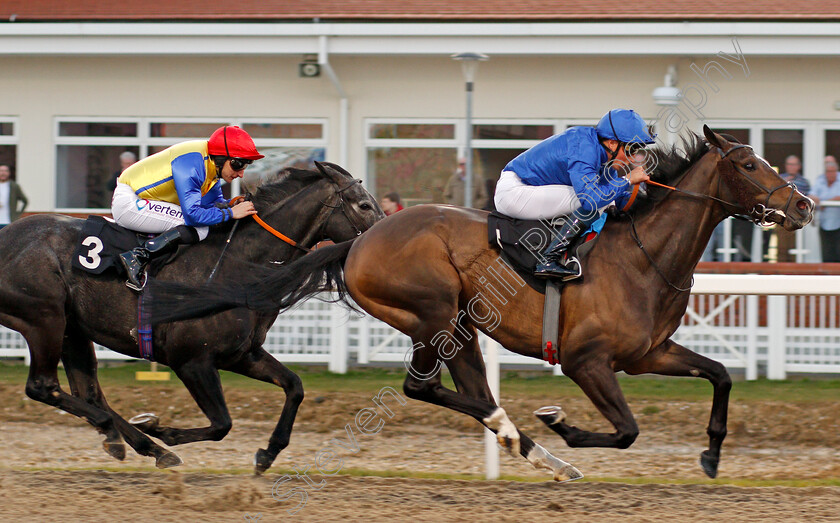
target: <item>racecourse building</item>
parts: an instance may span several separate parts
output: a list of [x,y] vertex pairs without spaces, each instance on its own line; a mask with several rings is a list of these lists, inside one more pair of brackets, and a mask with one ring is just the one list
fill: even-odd
[[[249,131],[268,158],[249,169],[249,184],[288,165],[299,165],[322,159],[338,163],[360,178],[377,197],[397,191],[407,205],[444,201],[444,188],[469,137],[475,173],[490,188],[507,160],[541,140],[573,125],[591,125],[611,107],[635,108],[654,126],[661,142],[672,143],[678,134],[698,130],[705,123],[749,143],[774,166],[782,167],[787,155],[801,157],[804,175],[813,182],[823,171],[823,156],[840,152],[840,1],[762,0],[741,3],[684,1],[590,2],[452,0],[446,1],[290,1],[200,2],[151,0],[144,3],[31,1],[0,4],[0,163],[8,163],[30,201],[29,211],[107,212],[121,153],[131,151],[141,158],[182,140],[205,138],[221,124],[237,124]],[[481,53],[490,58],[479,65],[473,84],[471,129],[467,129],[465,78],[453,54]],[[818,260],[815,230],[801,237],[799,260]]]

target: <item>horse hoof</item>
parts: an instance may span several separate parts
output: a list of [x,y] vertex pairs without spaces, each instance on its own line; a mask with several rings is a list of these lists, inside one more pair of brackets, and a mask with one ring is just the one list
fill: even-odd
[[161,469],[174,467],[182,464],[183,463],[180,457],[176,454],[170,451],[166,451],[165,453],[160,456],[156,458],[156,467]]
[[103,443],[103,447],[106,452],[113,457],[120,461],[124,460],[126,456],[126,447],[123,441],[118,441],[110,442],[106,440]]
[[560,406],[546,406],[534,411],[534,415],[544,422],[547,426],[551,426],[566,420],[566,414]]
[[255,469],[255,475],[261,475],[270,468],[273,463],[274,459],[270,455],[267,450],[263,449],[259,449],[255,455],[254,461]]
[[559,470],[555,471],[554,480],[559,483],[563,483],[578,480],[584,477],[582,473],[575,467],[571,465],[567,465]]
[[713,457],[708,450],[701,452],[700,463],[703,470],[708,477],[713,478],[717,476],[718,471],[719,457]]
[[154,413],[141,413],[129,419],[129,423],[133,425],[143,432],[146,432],[158,427],[159,419]]

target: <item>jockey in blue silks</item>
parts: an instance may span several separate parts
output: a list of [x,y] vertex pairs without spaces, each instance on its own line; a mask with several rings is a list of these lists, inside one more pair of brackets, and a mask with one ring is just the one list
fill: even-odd
[[[613,203],[622,208],[630,198],[633,186],[649,179],[642,166],[633,167],[633,157],[647,145],[655,142],[643,119],[632,110],[614,109],[603,116],[596,127],[572,127],[543,141],[519,155],[506,165],[497,185],[494,200],[498,211],[514,218],[537,220],[550,220],[566,215],[563,225],[543,253],[543,262],[536,267],[535,275],[542,277],[557,277],[567,280],[581,276],[580,262],[574,256],[563,261],[563,255],[574,238],[598,219],[601,211]],[[616,169],[630,173],[625,177],[620,176]]]

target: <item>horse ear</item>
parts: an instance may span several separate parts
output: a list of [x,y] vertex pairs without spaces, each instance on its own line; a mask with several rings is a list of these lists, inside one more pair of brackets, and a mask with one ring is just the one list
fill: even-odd
[[704,135],[709,144],[722,150],[724,153],[729,150],[732,146],[724,137],[718,134],[711,130],[708,126],[704,124],[703,129]]
[[330,163],[315,161],[314,163],[320,172],[334,183],[340,185],[344,181],[342,173],[337,169],[334,168]]

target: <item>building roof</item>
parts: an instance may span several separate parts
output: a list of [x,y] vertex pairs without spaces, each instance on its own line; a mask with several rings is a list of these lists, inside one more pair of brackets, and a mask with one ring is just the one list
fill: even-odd
[[629,3],[625,0],[396,0],[240,0],[236,2],[212,0],[144,0],[140,2],[127,2],[123,0],[5,0],[0,3],[0,20],[12,22],[79,21],[153,21],[191,20],[200,21],[311,21],[315,19],[327,21],[529,21],[572,21],[713,20],[750,20],[833,21],[840,20],[840,0],[639,0]]

